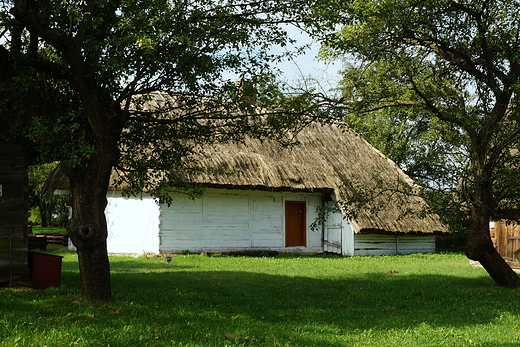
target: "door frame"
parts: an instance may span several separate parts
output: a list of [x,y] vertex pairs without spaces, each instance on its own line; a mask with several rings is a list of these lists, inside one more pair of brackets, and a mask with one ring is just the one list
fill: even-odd
[[[307,247],[307,202],[303,200],[297,200],[299,201],[291,200],[286,200],[284,203],[284,221],[285,219],[284,227],[284,231],[285,237],[284,239],[285,243],[285,247]],[[288,245],[288,235],[289,237],[288,228],[288,223],[290,219],[288,216],[288,205],[299,205],[302,209],[299,216],[300,218],[300,231],[293,231],[293,233],[300,234],[295,237],[300,239],[299,244],[292,244]]]

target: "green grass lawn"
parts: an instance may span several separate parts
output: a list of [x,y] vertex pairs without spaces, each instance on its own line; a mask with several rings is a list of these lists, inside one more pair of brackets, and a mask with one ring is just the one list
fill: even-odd
[[32,234],[45,233],[58,233],[65,234],[66,232],[65,228],[59,227],[46,227],[36,226],[32,226]]
[[282,256],[274,258],[210,257],[196,255],[176,256],[169,264],[162,258],[111,257],[114,301],[108,304],[83,302],[80,297],[77,259],[74,254],[66,254],[63,260],[62,286],[41,291],[29,289],[0,289],[0,346],[317,346],[478,346],[505,347],[520,346],[520,291],[496,287],[484,270],[470,267],[467,259],[461,254],[441,254],[374,257],[308,257]]

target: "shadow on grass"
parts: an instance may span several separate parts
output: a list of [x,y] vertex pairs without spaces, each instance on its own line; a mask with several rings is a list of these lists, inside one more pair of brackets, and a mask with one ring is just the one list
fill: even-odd
[[128,300],[145,304],[144,310],[155,307],[153,315],[160,320],[176,320],[171,314],[177,307],[190,308],[190,316],[206,316],[212,311],[215,317],[230,315],[239,315],[255,320],[287,324],[288,319],[296,326],[310,323],[336,326],[346,329],[402,329],[414,324],[426,323],[433,326],[440,325],[457,327],[472,324],[488,324],[507,312],[512,315],[520,315],[520,307],[514,299],[519,297],[517,292],[496,287],[487,278],[473,279],[434,275],[411,275],[405,276],[371,275],[361,279],[321,280],[304,277],[291,277],[239,272],[179,272],[158,274],[113,275],[113,284],[118,290],[116,300],[122,304]]
[[[289,341],[297,345],[335,345],[328,337],[333,336],[344,341],[355,342],[356,336],[374,335],[410,329],[427,332],[432,329],[443,328],[443,335],[456,334],[457,329],[491,324],[505,316],[520,316],[519,292],[498,287],[486,276],[469,278],[441,275],[409,275],[378,273],[347,275],[343,278],[325,279],[234,271],[196,271],[192,267],[174,266],[165,270],[163,264],[157,262],[145,265],[126,265],[123,270],[114,269],[112,277],[115,299],[114,303],[93,305],[77,300],[78,274],[70,266],[64,270],[64,287],[43,292],[11,292],[11,297],[18,298],[16,307],[3,303],[2,310],[17,309],[19,314],[55,321],[67,329],[67,321],[78,322],[95,331],[118,331],[128,329],[127,333],[120,336],[91,337],[91,340],[118,345],[142,344],[142,336],[147,336],[149,340],[182,343],[205,340],[206,345],[220,345],[229,340],[241,345],[282,345]],[[502,343],[490,340],[488,345],[483,338],[478,346],[513,347],[518,343]],[[33,300],[20,301],[24,295]],[[43,304],[36,299],[45,297]]]

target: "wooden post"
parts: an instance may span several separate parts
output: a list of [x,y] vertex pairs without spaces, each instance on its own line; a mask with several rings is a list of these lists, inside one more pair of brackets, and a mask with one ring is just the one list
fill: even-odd
[[11,286],[19,284],[28,284],[30,280],[30,276],[27,258],[28,254],[27,239],[26,231],[27,227],[27,203],[28,185],[27,166],[25,158],[23,146],[19,144],[11,143],[0,143],[0,256],[0,284],[8,284]]

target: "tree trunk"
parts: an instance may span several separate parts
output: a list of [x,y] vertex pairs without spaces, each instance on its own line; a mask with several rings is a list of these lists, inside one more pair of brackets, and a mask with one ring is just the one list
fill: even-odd
[[52,215],[51,210],[49,204],[41,203],[39,206],[41,225],[43,227],[47,227],[51,226]]
[[118,2],[108,2],[109,7],[87,0],[88,16],[78,24],[78,34],[69,33],[49,24],[45,16],[49,6],[37,1],[14,1],[11,12],[24,26],[13,26],[21,31],[26,27],[30,33],[31,39],[38,37],[57,50],[58,54],[64,61],[72,87],[82,106],[77,110],[83,113],[85,123],[81,125],[78,135],[84,137],[79,139],[71,139],[72,148],[83,142],[89,145],[94,153],[76,158],[70,162],[71,167],[66,168],[72,196],[72,217],[67,226],[67,231],[78,252],[82,295],[84,299],[111,301],[110,269],[107,251],[107,227],[104,211],[107,204],[106,195],[109,184],[111,171],[117,161],[118,153],[118,140],[124,125],[124,117],[118,117],[120,109],[119,101],[112,100],[112,93],[105,89],[99,73],[101,57],[104,53],[102,49],[90,49],[92,44],[110,34],[110,26],[100,25],[92,26],[91,20],[116,11]]
[[105,155],[96,154],[89,160],[89,164],[78,174],[69,175],[72,198],[72,217],[67,226],[67,231],[73,243],[77,247],[80,275],[82,297],[87,300],[111,301],[112,297],[111,291],[110,270],[107,248],[107,237],[108,233],[105,212],[107,201],[106,197],[112,166],[112,157],[109,153]]
[[48,215],[47,211],[43,205],[40,205],[39,208],[41,222],[41,226],[44,227],[44,228],[49,226],[49,222]]
[[469,259],[478,261],[486,270],[495,282],[500,286],[512,288],[520,288],[520,278],[512,269],[502,257],[495,248],[490,237],[489,224],[490,219],[489,206],[490,188],[485,184],[477,184],[475,190],[475,203],[471,208],[469,232],[465,251],[466,255]]

